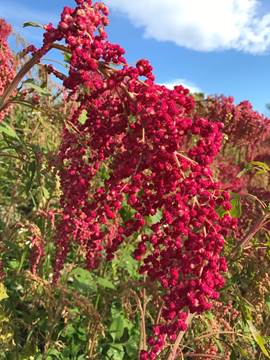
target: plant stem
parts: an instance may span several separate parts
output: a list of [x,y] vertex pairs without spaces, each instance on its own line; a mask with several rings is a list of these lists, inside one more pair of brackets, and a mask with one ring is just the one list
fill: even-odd
[[258,231],[260,231],[270,220],[270,214],[268,213],[267,213],[261,217],[255,224],[251,230],[235,247],[232,252],[232,258],[234,259],[237,254],[238,254],[238,250],[241,249],[245,248],[248,244],[251,241]]
[[146,341],[146,332],[145,323],[146,307],[147,303],[146,296],[146,292],[144,288],[143,290],[143,301],[141,302],[138,296],[137,299],[137,300],[141,315],[141,334],[140,347],[140,351],[142,350],[146,350],[147,346]]
[[222,360],[223,358],[222,356],[210,354],[196,353],[188,353],[185,355],[191,358],[192,357],[196,358],[199,357],[204,357],[208,359],[211,358],[215,359],[219,359]]
[[7,105],[10,97],[13,92],[17,87],[26,74],[30,71],[32,67],[38,63],[44,54],[48,52],[51,48],[51,46],[47,47],[36,52],[30,60],[23,65],[23,66],[14,78],[12,82],[8,85],[0,99],[0,111],[4,109]]
[[[186,331],[180,331],[175,342],[172,350],[167,360],[175,360],[176,358],[178,349],[184,335]],[[187,317],[186,322],[187,326],[189,326],[191,322],[194,315],[194,314],[189,313]]]

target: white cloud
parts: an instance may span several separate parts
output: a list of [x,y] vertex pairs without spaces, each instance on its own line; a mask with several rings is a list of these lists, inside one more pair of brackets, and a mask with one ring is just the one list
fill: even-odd
[[147,0],[107,0],[108,5],[128,16],[135,25],[143,28],[146,37],[153,38],[162,41],[171,41],[181,46],[200,51],[209,51],[227,49],[235,49],[252,53],[262,53],[270,49],[270,12],[260,15],[262,8],[262,0],[256,0]]
[[192,82],[189,81],[184,79],[176,79],[172,81],[169,81],[171,82],[160,84],[166,86],[167,88],[172,89],[177,85],[181,85],[190,90],[191,93],[197,93],[202,92],[202,90]]

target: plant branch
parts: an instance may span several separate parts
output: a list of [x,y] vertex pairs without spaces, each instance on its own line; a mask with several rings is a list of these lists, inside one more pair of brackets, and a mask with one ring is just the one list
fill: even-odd
[[14,78],[12,82],[8,85],[0,99],[0,111],[4,109],[7,105],[10,97],[13,92],[17,87],[26,74],[30,71],[32,67],[38,63],[44,54],[48,52],[51,48],[53,46],[49,46],[47,50],[47,47],[45,52],[40,50],[35,53],[29,61],[25,63],[17,74]]
[[[177,352],[183,337],[185,335],[186,331],[180,331],[175,342],[172,350],[167,360],[175,360],[177,355]],[[194,316],[194,314],[189,313],[187,317],[186,322],[188,328]]]
[[256,234],[259,231],[270,221],[270,214],[268,213],[266,214],[264,214],[255,224],[249,233],[241,240],[239,242],[235,247],[233,251],[232,252],[232,257],[234,258],[237,254],[239,249],[242,249],[246,247],[246,246],[252,239]]

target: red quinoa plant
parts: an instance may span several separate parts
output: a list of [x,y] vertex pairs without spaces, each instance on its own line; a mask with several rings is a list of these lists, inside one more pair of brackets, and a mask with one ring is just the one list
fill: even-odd
[[[254,112],[247,101],[235,106],[231,98],[210,98],[201,102],[194,99],[185,88],[180,85],[171,90],[156,83],[150,63],[144,59],[138,61],[134,66],[128,65],[122,47],[109,41],[105,29],[108,24],[108,8],[102,3],[89,0],[76,0],[76,8],[64,7],[58,26],[44,25],[43,45],[38,49],[31,45],[21,52],[21,56],[31,55],[15,76],[13,56],[7,46],[6,39],[9,29],[5,22],[0,23],[0,42],[7,56],[0,69],[0,109],[4,119],[11,104],[20,101],[29,106],[42,109],[40,99],[18,88],[25,76],[53,48],[64,52],[68,60],[68,73],[62,73],[51,65],[43,66],[47,74],[52,74],[61,80],[62,91],[61,104],[67,109],[60,135],[60,145],[56,156],[49,158],[48,167],[60,180],[61,192],[59,207],[43,209],[36,216],[50,220],[54,243],[53,281],[45,283],[51,292],[58,288],[66,296],[61,282],[65,278],[68,260],[75,247],[90,273],[117,259],[123,249],[131,247],[137,265],[140,288],[135,294],[141,317],[139,359],[179,359],[179,345],[194,316],[198,318],[212,308],[217,313],[225,309],[219,299],[227,267],[226,260],[222,254],[225,241],[229,241],[237,229],[237,219],[231,216],[235,192],[245,192],[252,172],[246,166],[254,158],[256,144],[249,141],[250,136],[263,136],[263,142],[270,134],[265,118]],[[46,257],[46,245],[39,228],[29,225],[28,230],[31,234],[31,276],[36,279]],[[157,318],[150,321],[146,317],[147,303]],[[87,349],[92,359],[95,343],[94,339]],[[152,304],[146,294],[148,287],[152,292]],[[241,161],[234,159],[241,154],[245,167],[241,169]],[[227,313],[232,311],[232,302],[225,308]],[[233,322],[240,312],[235,309]],[[229,157],[227,148],[234,150]],[[211,353],[216,347],[210,343]],[[244,178],[238,176],[242,169]],[[225,322],[230,330],[230,320]],[[46,338],[46,344],[50,344],[51,339]],[[35,153],[37,159],[43,154]],[[229,357],[233,352],[226,350]],[[242,247],[245,237],[239,243]],[[232,199],[228,190],[234,194]]]
[[[7,85],[11,82],[15,75],[15,64],[14,57],[11,51],[7,42],[7,39],[11,32],[11,27],[4,19],[0,19],[0,96],[2,95]],[[1,122],[7,113],[7,108],[4,112],[2,109],[0,116],[0,120]]]

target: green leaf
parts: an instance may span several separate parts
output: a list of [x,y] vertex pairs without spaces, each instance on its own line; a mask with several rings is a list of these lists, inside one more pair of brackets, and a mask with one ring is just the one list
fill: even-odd
[[257,161],[253,161],[249,163],[251,164],[251,165],[260,169],[264,171],[265,172],[269,172],[270,170],[270,168],[266,163]]
[[265,340],[264,339],[260,334],[259,332],[254,325],[251,320],[248,320],[247,322],[251,333],[254,339],[258,345],[265,356],[270,359],[270,356],[264,344],[265,344]]
[[24,360],[37,359],[37,357],[36,357],[38,349],[37,349],[36,345],[35,345],[31,342],[27,342],[24,346],[20,354],[19,358],[20,360]]
[[247,303],[244,297],[239,296],[238,301],[242,313],[242,317],[245,323],[246,325],[247,323],[247,322],[252,320],[252,310],[251,306]]
[[72,335],[76,334],[76,330],[72,324],[68,324],[65,329],[64,331],[65,337],[72,337]]
[[87,337],[86,334],[86,329],[81,327],[79,327],[77,332],[76,334],[79,340],[84,341],[85,341]]
[[84,125],[87,119],[87,110],[84,109],[81,113],[78,119],[79,123],[83,125]]
[[128,341],[126,344],[125,349],[130,359],[137,359],[138,357],[138,346],[140,337],[140,333],[138,329],[134,328],[132,332],[133,332]]
[[134,278],[139,278],[140,276],[138,273],[138,268],[139,266],[138,261],[137,261],[130,255],[126,255],[125,258],[121,259],[124,261],[118,265],[126,271],[127,271],[130,276]]
[[8,266],[12,269],[18,269],[18,268],[20,264],[18,260],[11,260],[10,262],[9,260]]
[[92,282],[93,280],[93,278],[90,272],[87,270],[79,267],[79,268],[74,269],[71,273],[74,277],[75,278],[81,282],[86,283]]
[[35,90],[38,94],[46,96],[50,95],[50,93],[47,88],[44,88],[36,84],[30,79],[28,80],[26,80],[23,85],[25,86],[23,87],[29,88]]
[[121,338],[123,335],[125,326],[124,321],[125,319],[121,316],[117,316],[119,317],[114,318],[109,329],[110,333],[111,336],[114,341],[117,339],[121,339]]
[[[245,349],[244,349],[238,345],[237,348],[240,354],[239,355],[245,359],[250,360],[249,352]],[[237,357],[237,360],[240,358],[238,357]]]
[[92,275],[88,270],[81,268],[76,268],[71,272],[71,276],[74,277],[74,282],[72,285],[76,290],[80,291],[91,292],[96,291],[96,285],[94,279]]
[[107,166],[104,164],[102,164],[99,170],[99,173],[102,179],[104,180],[108,180],[110,177],[110,176]]
[[238,195],[231,199],[231,203],[232,207],[230,211],[230,215],[235,218],[240,218],[242,214],[242,211],[240,197],[239,195]]
[[217,209],[216,207],[216,211],[220,218],[221,218],[226,214],[226,210],[221,206],[220,205]]
[[208,320],[212,321],[214,318],[214,316],[212,312],[210,311],[206,311],[204,314],[204,315]]
[[4,300],[4,299],[8,298],[8,296],[6,290],[6,289],[3,283],[0,283],[0,301]]
[[119,344],[111,344],[109,351],[108,350],[106,359],[119,360],[123,360],[124,358],[125,353],[124,352],[123,346]]
[[137,120],[136,116],[132,115],[131,114],[128,118],[129,125],[130,124],[132,124],[136,122]]
[[8,137],[13,139],[20,140],[16,133],[14,129],[7,124],[2,122],[0,125],[0,133],[3,134],[7,135]]
[[236,354],[234,349],[233,348],[230,356],[230,360],[237,360]]
[[115,286],[112,282],[107,279],[99,277],[97,279],[98,286],[99,285],[102,287],[110,289],[115,290]]
[[228,273],[227,272],[228,278],[226,282],[226,284],[221,290],[221,292],[225,292],[228,288],[232,287],[238,280],[239,282],[240,276],[240,274],[236,274],[232,276]]
[[33,27],[42,28],[43,30],[43,25],[40,24],[35,22],[25,22],[23,25],[23,27]]
[[139,265],[138,261],[135,260],[132,255],[135,249],[135,245],[136,244],[133,243],[129,244],[125,244],[125,246],[121,246],[118,251],[117,256],[113,259],[112,264],[112,269],[116,277],[117,272],[121,269],[124,271],[124,275],[126,272],[132,279],[137,280],[141,278],[141,273],[140,275],[138,271]]
[[270,168],[266,163],[257,161],[253,161],[249,163],[245,166],[245,168],[235,177],[239,178],[246,173],[250,172],[254,170],[255,170],[257,175],[264,174],[266,174],[270,172]]
[[155,224],[159,222],[162,218],[163,215],[162,210],[158,209],[156,213],[156,214],[148,216],[146,220],[147,220],[147,224],[150,226]]
[[57,350],[53,348],[51,349],[49,349],[47,355],[48,356],[50,356],[52,360],[53,359],[54,359],[55,356],[57,359],[60,359],[61,353]]
[[63,52],[64,57],[64,61],[67,63],[70,63],[71,59],[71,54],[67,52]]
[[265,303],[268,309],[269,314],[270,312],[270,296],[267,296],[266,301],[265,299]]
[[47,188],[43,187],[42,186],[42,190],[44,198],[48,200],[50,198],[50,194]]
[[136,212],[132,207],[125,203],[124,203],[122,207],[119,212],[124,222],[126,222],[130,220]]
[[25,185],[25,189],[27,194],[29,194],[29,193],[32,188],[36,174],[37,168],[36,160],[34,159],[28,164],[27,169],[27,181]]

